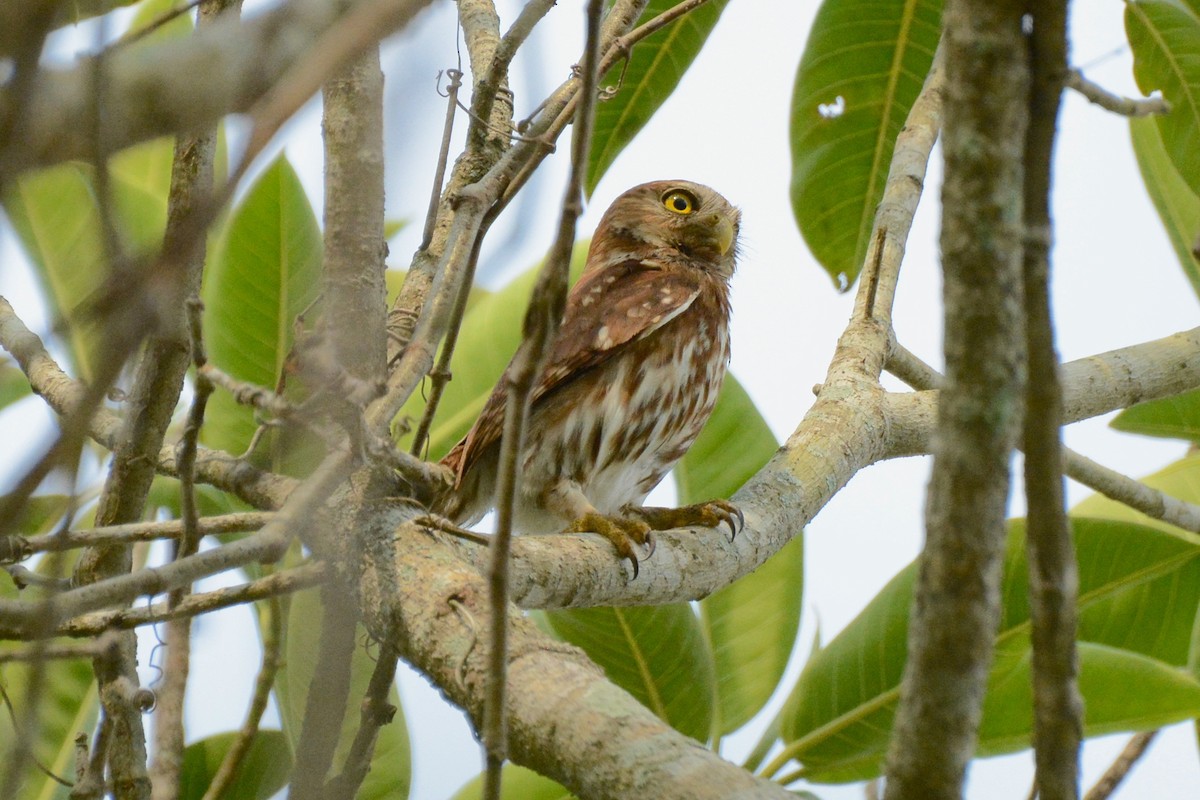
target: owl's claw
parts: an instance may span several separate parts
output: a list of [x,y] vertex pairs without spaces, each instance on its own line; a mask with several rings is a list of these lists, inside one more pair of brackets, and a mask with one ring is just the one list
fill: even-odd
[[738,507],[729,501],[721,499],[715,499],[706,502],[677,508],[643,507],[626,507],[623,512],[644,520],[652,530],[665,530],[676,528],[693,526],[716,527],[722,524],[729,526],[731,543],[744,527],[744,515]]
[[730,528],[730,536],[729,541],[733,542],[737,535],[744,527],[744,516],[739,507],[725,500],[714,500],[704,505],[712,507],[713,513]]
[[650,525],[639,519],[615,516],[608,516],[594,512],[585,514],[574,521],[569,530],[573,532],[594,532],[603,536],[611,542],[620,558],[630,560],[633,572],[633,580],[639,576],[639,560],[633,546],[635,544],[647,548],[646,559],[654,553],[654,541]]

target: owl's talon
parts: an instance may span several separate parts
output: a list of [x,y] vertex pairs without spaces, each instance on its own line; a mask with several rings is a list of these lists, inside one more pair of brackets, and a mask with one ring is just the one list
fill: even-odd
[[657,540],[653,530],[651,530],[646,532],[646,539],[644,543],[646,550],[645,558],[650,558],[655,552]]
[[642,520],[615,516],[608,516],[595,512],[585,514],[573,522],[569,530],[573,532],[595,532],[609,540],[620,558],[629,560],[633,569],[633,579],[637,578],[640,571],[639,560],[633,546],[635,544],[648,548],[646,558],[653,554],[654,542],[650,526]]

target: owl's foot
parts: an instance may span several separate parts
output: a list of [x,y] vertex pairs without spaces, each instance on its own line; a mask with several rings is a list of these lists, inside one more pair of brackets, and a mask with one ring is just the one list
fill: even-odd
[[675,528],[696,526],[713,527],[723,524],[729,526],[731,543],[744,526],[744,516],[738,507],[731,502],[721,499],[715,499],[706,502],[677,508],[649,507],[630,506],[623,509],[624,513],[644,520],[652,530],[667,530]]
[[654,553],[654,543],[651,525],[641,519],[616,516],[608,516],[595,512],[589,512],[576,519],[568,529],[573,532],[594,532],[603,536],[611,542],[621,558],[629,560],[632,566],[634,580],[639,576],[639,560],[633,546],[635,544],[647,548],[647,558]]

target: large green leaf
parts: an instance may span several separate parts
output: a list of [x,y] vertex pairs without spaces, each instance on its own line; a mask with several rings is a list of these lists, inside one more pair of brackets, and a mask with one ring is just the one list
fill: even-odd
[[1196,0],[1137,0],[1125,4],[1125,25],[1134,59],[1134,76],[1140,89],[1147,94],[1159,90],[1172,107],[1171,113],[1155,116],[1165,151],[1180,176],[1195,194],[1200,194],[1200,2]]
[[[799,531],[791,543],[758,570],[700,602],[701,621],[711,647],[715,667],[718,702],[713,735],[720,736],[738,729],[759,711],[777,687],[791,652],[799,625],[803,586],[803,541]],[[730,496],[771,457],[777,446],[777,441],[745,390],[732,377],[728,378],[713,414],[700,437],[673,471],[680,505]]]
[[[1081,648],[1086,676],[1080,685],[1086,703],[1085,735],[1140,729],[1195,716],[1200,687],[1184,670],[1200,593],[1200,541],[1125,522],[1075,518],[1072,525],[1080,569],[1079,602]],[[787,755],[802,763],[808,779],[833,782],[863,779],[879,773],[886,748],[905,659],[908,612],[916,570],[914,563],[897,575],[847,628],[811,659],[784,708],[782,730]],[[978,748],[981,754],[1001,753],[1028,745],[1028,676],[1019,677],[1028,653],[1029,619],[1022,521],[1013,521],[1008,541],[1003,588],[1003,614]]]
[[[586,193],[590,195],[603,175],[619,154],[636,135],[673,91],[700,51],[729,0],[712,0],[676,20],[634,46],[626,63],[619,63],[602,78],[600,86],[620,88],[615,94],[597,105],[594,128],[585,181]],[[680,0],[651,0],[639,21],[644,22],[677,5]]]
[[941,0],[877,0],[853,3],[825,0],[816,14],[796,76],[792,99],[790,134],[792,154],[791,201],[798,226],[813,254],[841,289],[850,286],[861,270],[876,207],[882,195],[896,138],[929,70],[940,34]]
[[[564,787],[552,780],[524,767],[510,763],[503,766],[500,800],[570,800],[573,796]],[[483,776],[479,775],[471,780],[452,796],[451,800],[477,800],[482,797]]]
[[[103,241],[100,212],[92,167],[69,163],[22,176],[3,201],[23,248],[32,263],[52,315],[64,318],[69,324],[67,340],[72,363],[82,378],[90,378],[92,359],[106,344],[99,340],[95,324],[86,321],[89,300],[94,300],[109,280],[109,268]],[[109,163],[113,218],[121,253],[132,256],[144,255],[160,245],[166,217],[166,199],[169,186],[172,146],[169,139],[155,139],[115,154]]]
[[[223,796],[229,800],[267,800],[286,785],[292,766],[292,755],[287,739],[281,730],[260,729],[243,759],[240,768]],[[201,800],[211,784],[222,761],[235,739],[236,733],[229,732],[214,735],[186,746],[180,775],[179,800]]]
[[[271,388],[276,385],[293,340],[293,327],[299,315],[309,307],[319,292],[322,240],[316,217],[293,168],[282,155],[258,178],[234,213],[210,259],[203,292],[205,307],[205,335],[210,361],[236,378]],[[211,446],[237,453],[246,447],[256,427],[251,409],[237,404],[228,392],[216,392],[210,400],[202,439]]]
[[1174,396],[1145,402],[1126,409],[1117,415],[1109,424],[1115,429],[1144,435],[1200,441],[1200,389]]
[[799,628],[803,595],[803,536],[798,534],[785,547],[756,571],[701,601],[701,620],[710,642],[717,683],[717,710],[713,734],[720,736],[737,730],[761,710],[777,688],[786,668]]
[[[284,731],[293,753],[298,741],[304,717],[308,693],[316,666],[323,613],[318,588],[295,593],[288,601],[284,641],[285,662],[275,679],[275,694]],[[371,767],[356,796],[357,800],[402,800],[407,797],[411,779],[411,755],[407,727],[395,686],[389,690],[388,701],[398,709],[395,719],[380,728]],[[360,624],[355,638],[358,643],[352,657],[350,692],[331,775],[340,771],[360,723],[360,706],[375,666],[374,652],[368,650],[366,644],[369,638]]]
[[602,667],[609,679],[627,691],[662,719],[680,731],[701,741],[706,741],[712,728],[716,686],[712,660],[696,615],[688,604],[672,604],[655,607],[597,608],[547,612],[547,619],[560,637],[584,649],[592,660]]
[[1200,198],[1174,166],[1166,152],[1156,122],[1146,118],[1131,118],[1130,123],[1131,140],[1139,168],[1148,193],[1157,211],[1181,265],[1195,292],[1200,295],[1200,269],[1193,248],[1200,232]]
[[[1086,733],[1090,736],[1133,730],[1152,730],[1200,714],[1200,682],[1185,672],[1151,658],[1117,648],[1081,641],[1078,645],[1080,667],[1079,688],[1086,701]],[[1031,651],[1027,640],[1008,643],[996,656],[996,665],[990,675],[979,734],[980,742],[978,753],[982,755],[1002,754],[1030,747],[1033,722]]]

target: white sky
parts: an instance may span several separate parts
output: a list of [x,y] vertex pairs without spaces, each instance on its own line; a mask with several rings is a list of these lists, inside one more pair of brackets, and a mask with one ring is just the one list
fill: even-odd
[[[840,296],[810,256],[793,223],[788,195],[790,172],[787,119],[793,77],[817,2],[733,2],[680,88],[607,173],[580,225],[581,236],[590,232],[609,201],[632,184],[675,176],[710,184],[743,210],[744,258],[734,279],[733,368],[780,439],[788,436],[807,409],[850,312],[852,294]],[[1183,277],[1138,177],[1124,121],[1069,95],[1065,106],[1056,168],[1054,286],[1060,352],[1071,359],[1174,333],[1197,325],[1197,298]],[[879,464],[860,473],[806,530],[806,595],[800,648],[805,651],[819,626],[827,642],[920,550],[927,458]],[[435,71],[455,65],[453,5],[440,3],[386,49],[389,215],[416,222],[392,247],[391,263],[402,267],[416,248],[445,102],[433,92]],[[189,734],[195,739],[239,725],[259,658],[250,614],[235,610],[198,624],[189,709]],[[460,712],[446,705],[422,677],[405,670],[399,684],[414,746],[414,799],[445,798],[479,770],[478,748]],[[894,312],[899,341],[934,364],[940,362],[940,298],[936,248],[939,163],[926,181],[930,189],[914,227]],[[553,238],[554,204],[562,194],[566,147],[535,178],[533,205],[509,210],[520,224],[499,223],[480,266],[483,281],[499,284],[540,257]],[[1123,39],[1120,1],[1074,3],[1072,62],[1111,90],[1136,94]],[[514,79],[518,115],[566,75],[578,52],[579,3],[561,2],[535,36],[541,53],[519,58],[517,67],[532,73]],[[1197,797],[1200,787],[1194,732],[1185,724],[1159,738],[1118,797]],[[1072,426],[1066,435],[1069,446],[1132,475],[1148,474],[1182,455],[1183,445],[1116,434],[1100,419]],[[974,763],[968,795],[979,800],[1027,796],[1033,759],[1026,753]],[[287,149],[320,213],[319,115],[314,102],[288,130]],[[1085,788],[1107,767],[1127,737],[1090,741],[1084,751]],[[739,761],[783,699],[779,696],[748,732],[726,740],[726,755]],[[821,798],[862,798],[862,787],[812,787]],[[20,278],[6,268],[0,276],[0,291],[11,294]],[[781,694],[785,694],[803,662],[803,652],[795,654]],[[516,1],[499,2],[505,25],[515,16]],[[1068,494],[1072,504],[1090,493],[1072,483]],[[4,264],[13,260],[9,242],[0,242]]]

